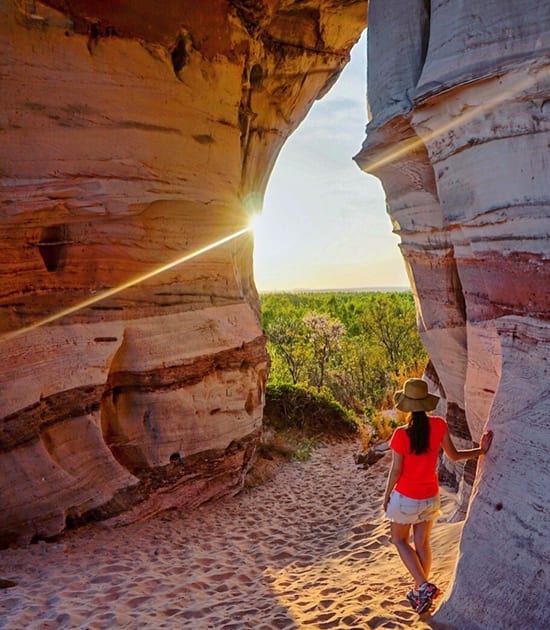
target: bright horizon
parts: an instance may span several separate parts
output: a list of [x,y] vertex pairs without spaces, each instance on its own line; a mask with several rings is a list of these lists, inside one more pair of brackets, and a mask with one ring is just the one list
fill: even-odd
[[284,145],[272,173],[266,192],[262,214],[255,224],[254,270],[256,286],[260,292],[308,290],[334,290],[364,288],[397,288],[410,286],[398,246],[399,238],[392,233],[391,222],[386,212],[384,192],[378,179],[361,171],[351,158],[359,152],[364,139],[367,120],[366,103],[366,31],[352,51],[351,58],[334,87],[321,101],[316,102],[305,119]]

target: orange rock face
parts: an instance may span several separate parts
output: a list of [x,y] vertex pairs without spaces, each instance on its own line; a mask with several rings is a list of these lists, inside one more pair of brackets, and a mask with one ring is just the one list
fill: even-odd
[[366,22],[366,2],[208,2],[208,6],[191,0],[162,2],[162,10],[148,2],[93,2],[85,0],[41,2],[0,1],[1,108],[0,222],[0,341],[3,360],[0,366],[0,504],[0,537],[3,543],[50,536],[92,518],[115,518],[121,523],[176,506],[190,508],[205,500],[240,490],[261,428],[267,358],[252,270],[252,237],[247,223],[260,204],[272,166],[283,142],[341,71]]
[[383,180],[394,228],[400,237],[417,301],[420,331],[449,405],[451,426],[465,441],[478,439],[484,427],[494,430],[495,438],[491,451],[480,465],[470,506],[466,487],[461,508],[469,510],[462,537],[460,559],[452,590],[434,618],[446,627],[469,629],[517,627],[542,628],[546,623],[549,586],[548,506],[550,482],[548,460],[550,397],[550,265],[550,189],[547,169],[550,137],[549,94],[550,15],[547,7],[533,0],[520,4],[496,2],[410,2],[406,17],[398,0],[371,0],[369,7],[368,94],[373,115],[358,163]]

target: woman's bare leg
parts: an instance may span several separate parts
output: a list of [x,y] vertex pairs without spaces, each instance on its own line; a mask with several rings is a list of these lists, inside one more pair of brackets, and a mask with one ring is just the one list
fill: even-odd
[[422,584],[427,581],[423,565],[416,551],[409,543],[410,529],[410,525],[391,522],[391,535],[393,544],[395,545],[402,561],[414,579],[416,583],[417,588]]
[[431,570],[432,560],[432,554],[430,538],[434,520],[429,520],[413,525],[413,537],[416,553],[424,572],[427,582]]

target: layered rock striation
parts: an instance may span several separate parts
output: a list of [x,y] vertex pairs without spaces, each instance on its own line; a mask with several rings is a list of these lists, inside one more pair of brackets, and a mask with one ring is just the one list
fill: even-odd
[[366,22],[366,2],[326,0],[249,2],[218,0],[203,5],[192,0],[168,1],[160,7],[144,1],[107,3],[85,0],[39,2],[0,0],[0,214],[0,346],[3,359],[0,365],[0,538],[3,543],[53,536],[68,526],[99,518],[125,523],[173,506],[188,509],[208,499],[240,490],[260,431],[268,363],[252,272],[252,238],[247,223],[260,205],[267,180],[281,145],[312,105],[335,81]]
[[[363,149],[356,159],[362,168],[380,177],[387,193],[388,207],[407,265],[417,303],[420,330],[448,405],[451,428],[460,435],[464,445],[477,441],[484,427],[494,430],[495,438],[490,454],[483,460],[476,480],[461,543],[460,559],[451,592],[434,618],[445,627],[467,629],[518,627],[543,628],[547,617],[550,583],[549,494],[550,394],[550,184],[547,176],[550,140],[550,12],[546,4],[530,0],[523,2],[410,2],[406,14],[397,0],[371,0],[369,7],[368,94],[372,115]],[[461,508],[468,508],[467,487]],[[467,471],[466,486],[475,471]]]
[[[355,0],[215,0],[206,7],[192,0],[166,1],[160,10],[148,2],[0,0],[0,239],[0,412],[0,538],[3,543],[47,537],[92,518],[128,522],[170,507],[186,508],[240,488],[261,428],[267,360],[252,272],[252,242],[247,220],[258,206],[280,147],[311,106],[333,84],[365,22],[366,2]],[[462,447],[476,442],[485,427],[495,430],[494,446],[476,474],[471,464],[463,473],[461,510],[468,511],[455,581],[435,620],[450,628],[544,627],[550,583],[549,508],[550,312],[548,147],[550,143],[550,13],[543,2],[410,0],[370,0],[368,98],[372,116],[358,164],[382,179],[417,301],[420,330],[433,362],[429,376],[445,397],[449,422]]]

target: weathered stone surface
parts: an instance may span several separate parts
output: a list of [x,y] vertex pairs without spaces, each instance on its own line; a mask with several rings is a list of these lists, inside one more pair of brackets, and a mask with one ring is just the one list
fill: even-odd
[[[356,158],[363,168],[379,176],[384,185],[395,230],[400,236],[418,306],[419,327],[447,401],[452,428],[462,436],[460,447],[469,442],[461,417],[465,417],[471,438],[476,441],[486,426],[496,433],[492,450],[480,465],[461,544],[461,554],[452,590],[435,616],[437,622],[462,630],[501,627],[544,627],[550,590],[549,495],[550,331],[550,187],[547,175],[550,135],[549,98],[550,11],[540,2],[416,2],[406,14],[397,0],[371,0],[369,7],[369,96],[373,116],[362,152]],[[472,465],[465,470],[463,485],[467,486],[474,473]]]
[[[167,507],[189,507],[241,487],[260,432],[267,361],[252,270],[252,237],[246,230],[251,212],[261,204],[265,186],[280,147],[311,106],[335,81],[366,22],[365,0],[266,1],[253,3],[237,0],[148,2],[75,0],[35,2],[0,0],[0,214],[0,344],[3,360],[0,366],[0,537],[3,543],[52,535],[91,518],[116,518],[118,523],[145,517]],[[231,235],[236,237],[198,256],[192,254]]]
[[[165,2],[159,12],[150,2],[40,1],[0,0],[0,134],[2,145],[0,168],[0,343],[4,360],[0,368],[0,469],[1,535],[4,541],[51,535],[89,518],[111,518],[123,523],[173,506],[190,506],[240,487],[259,432],[267,364],[252,273],[252,243],[247,233],[180,265],[170,264],[245,228],[250,209],[259,204],[279,148],[317,97],[331,87],[364,23],[365,2],[352,0],[214,0],[205,8],[193,0]],[[460,630],[493,627],[544,627],[550,588],[548,422],[550,393],[549,192],[548,171],[550,14],[537,0],[473,2],[421,1],[370,0],[368,95],[372,117],[359,164],[382,179],[417,301],[420,330],[431,357],[453,427],[467,445],[487,427],[495,431],[494,443],[476,478],[453,587],[436,620]],[[151,271],[169,265],[161,275]]]
[[354,455],[354,460],[357,466],[367,469],[378,461],[390,452],[389,445],[386,441],[381,443],[376,444],[367,451],[360,451]]

